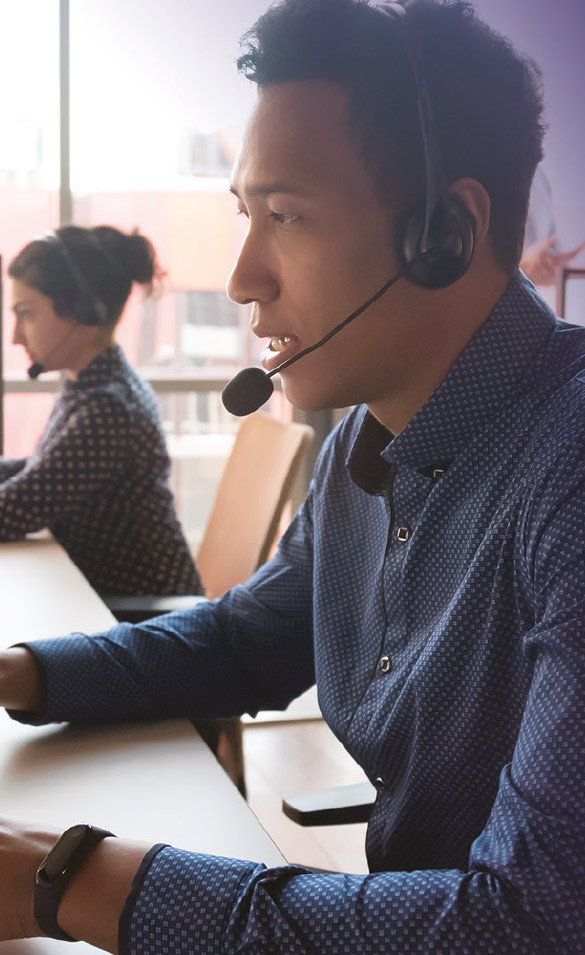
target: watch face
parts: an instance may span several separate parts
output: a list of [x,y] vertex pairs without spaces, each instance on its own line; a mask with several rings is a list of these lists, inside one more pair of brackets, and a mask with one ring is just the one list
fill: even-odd
[[62,875],[66,869],[72,855],[82,842],[89,827],[83,824],[78,824],[68,829],[61,837],[42,862],[37,873],[37,880],[50,884]]

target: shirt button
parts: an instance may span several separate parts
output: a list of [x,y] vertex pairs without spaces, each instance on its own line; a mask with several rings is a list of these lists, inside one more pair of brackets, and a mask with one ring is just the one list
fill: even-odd
[[399,541],[404,542],[408,541],[410,534],[410,529],[406,526],[402,526],[397,529],[396,535]]
[[384,787],[385,783],[383,778],[380,776],[375,779],[375,784],[380,787]]
[[387,673],[391,670],[392,666],[391,659],[387,656],[383,656],[379,662],[379,667],[382,673]]

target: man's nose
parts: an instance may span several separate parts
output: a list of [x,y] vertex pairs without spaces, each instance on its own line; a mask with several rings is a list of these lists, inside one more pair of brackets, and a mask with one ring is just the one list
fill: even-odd
[[261,237],[253,232],[251,227],[242,246],[234,267],[228,279],[226,290],[229,298],[237,304],[266,303],[274,300],[279,295],[279,283],[275,270],[271,265],[269,252]]

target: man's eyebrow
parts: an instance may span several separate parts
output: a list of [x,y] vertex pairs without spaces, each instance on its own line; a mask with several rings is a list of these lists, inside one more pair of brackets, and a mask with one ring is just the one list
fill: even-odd
[[[288,195],[300,198],[311,198],[313,195],[305,190],[301,190],[291,184],[284,181],[276,181],[256,186],[254,186],[247,190],[250,197],[255,198],[267,198],[272,195],[278,194],[283,195]],[[234,184],[230,184],[230,192],[238,198],[241,198]]]

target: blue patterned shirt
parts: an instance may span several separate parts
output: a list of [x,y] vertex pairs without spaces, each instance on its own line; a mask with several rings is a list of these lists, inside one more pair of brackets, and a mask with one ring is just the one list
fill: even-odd
[[46,427],[32,454],[27,459],[13,460],[0,458],[0,541],[15,540],[47,526],[91,584],[102,595],[125,595],[202,594],[202,584],[178,519],[169,482],[170,462],[154,391],[127,362],[119,345],[114,344],[97,356],[73,379],[67,380],[57,398]]
[[558,322],[520,274],[417,416],[394,440],[363,408],[354,409],[330,437],[319,459],[308,498],[285,535],[275,558],[223,599],[152,625],[120,626],[105,634],[45,641],[32,645],[47,674],[47,720],[228,715],[282,707],[316,680],[324,718],[378,789],[367,837],[369,875],[317,874],[293,866],[270,870],[248,861],[212,858],[160,845],[145,859],[120,924],[121,951],[136,953],[410,953],[524,955],[585,953],[585,330]]

